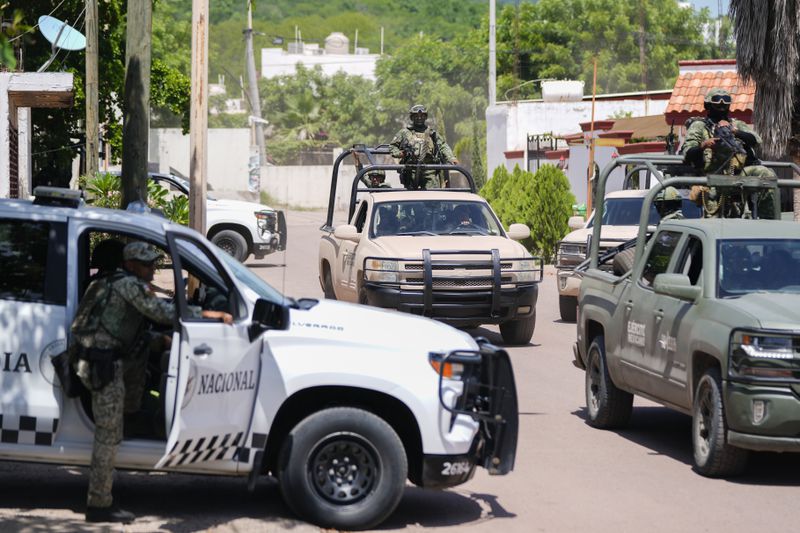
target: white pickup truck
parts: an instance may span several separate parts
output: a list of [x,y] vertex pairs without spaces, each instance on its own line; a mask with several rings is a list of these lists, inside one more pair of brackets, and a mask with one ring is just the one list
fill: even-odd
[[[251,254],[258,260],[268,254],[285,249],[287,236],[284,214],[268,206],[251,202],[215,198],[208,194],[206,217],[207,221],[206,237],[239,261],[244,262]],[[166,188],[170,195],[178,194],[188,196],[189,192],[189,182],[172,174],[150,173],[148,178]]]
[[[530,236],[530,229],[522,224],[513,224],[506,230],[485,200],[475,193],[471,176],[458,167],[439,165],[448,169],[452,181],[461,171],[471,187],[422,190],[411,190],[397,187],[357,188],[362,175],[404,165],[362,167],[356,175],[351,193],[348,223],[334,226],[331,203],[319,247],[319,264],[320,282],[326,297],[387,308],[430,317],[458,327],[476,327],[483,324],[498,324],[504,341],[509,344],[527,344],[534,333],[539,282],[542,278],[543,265],[540,259],[532,256],[519,241]],[[337,168],[335,164],[331,190],[336,191]],[[370,158],[382,152],[378,149],[368,149]],[[363,199],[356,205],[358,194]]]
[[[4,362],[0,367],[0,459],[67,465],[89,465],[94,427],[89,395],[65,396],[50,359],[65,350],[71,321],[91,275],[94,246],[102,239],[145,241],[158,248],[165,257],[156,279],[178,308],[175,324],[162,332],[173,339],[168,352],[151,354],[143,403],[141,433],[123,438],[117,457],[118,468],[237,476],[247,480],[251,489],[259,475],[277,476],[285,502],[302,518],[326,528],[354,529],[375,527],[395,510],[408,480],[423,487],[449,487],[469,481],[478,465],[500,476],[513,470],[518,430],[517,399],[512,368],[506,352],[439,322],[335,301],[286,298],[229,255],[221,252],[195,231],[152,215],[85,207],[76,191],[35,189],[36,201],[0,200],[0,349]],[[234,324],[192,318],[188,305],[231,312]]]

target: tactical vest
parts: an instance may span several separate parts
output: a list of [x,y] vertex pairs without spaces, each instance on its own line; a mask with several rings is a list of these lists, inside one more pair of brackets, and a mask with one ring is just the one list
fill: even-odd
[[423,132],[419,132],[412,130],[409,131],[409,141],[413,149],[415,158],[421,163],[432,162],[435,149],[433,140],[428,129]]
[[83,336],[94,335],[98,330],[101,324],[102,310],[107,305],[111,295],[111,285],[117,280],[121,279],[126,274],[119,272],[114,272],[104,277],[97,279],[90,284],[81,302],[71,325],[71,330],[74,335]]
[[115,287],[120,278],[110,284],[110,291],[108,303],[105,310],[100,317],[100,323],[107,333],[120,342],[122,347],[127,347],[131,346],[139,334],[143,323],[143,316],[136,308],[119,295]]

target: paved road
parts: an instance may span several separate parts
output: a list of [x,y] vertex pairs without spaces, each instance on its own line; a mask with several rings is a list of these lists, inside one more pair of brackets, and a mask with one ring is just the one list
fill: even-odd
[[[597,431],[584,423],[583,374],[571,365],[571,346],[575,333],[574,325],[559,321],[554,271],[548,270],[540,292],[537,329],[531,346],[510,349],[516,373],[520,408],[520,439],[515,472],[506,477],[491,477],[480,472],[466,485],[442,493],[409,487],[396,513],[380,528],[386,530],[438,529],[444,531],[497,532],[643,532],[708,531],[712,532],[793,531],[796,527],[795,509],[800,495],[800,455],[757,454],[746,476],[732,481],[701,478],[691,470],[690,418],[638,399],[630,427],[623,431]],[[241,480],[188,476],[121,473],[116,486],[117,497],[141,518],[125,531],[298,531],[319,531],[314,527],[295,520],[281,501],[275,483],[265,478],[250,495]],[[85,527],[82,520],[86,470],[0,462],[0,530],[25,532],[38,530],[71,531]],[[322,212],[293,212],[289,214],[290,237],[289,252],[247,264],[276,287],[293,296],[321,297],[315,264]],[[501,342],[496,328],[481,328],[471,332]]]

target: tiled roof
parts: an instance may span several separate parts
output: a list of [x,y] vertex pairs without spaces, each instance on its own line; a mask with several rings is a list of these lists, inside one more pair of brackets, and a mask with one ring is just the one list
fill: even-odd
[[673,119],[686,118],[704,113],[703,101],[706,94],[711,88],[720,88],[728,90],[732,94],[731,114],[736,117],[751,116],[753,110],[755,87],[752,83],[748,84],[742,83],[735,70],[692,70],[679,73],[678,77],[665,113],[667,124]]

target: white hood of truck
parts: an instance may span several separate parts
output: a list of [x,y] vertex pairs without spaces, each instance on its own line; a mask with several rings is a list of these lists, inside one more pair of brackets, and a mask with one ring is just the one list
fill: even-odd
[[453,236],[389,236],[376,238],[372,241],[375,246],[382,250],[385,257],[416,259],[422,259],[422,250],[427,249],[441,251],[452,250],[477,251],[498,250],[502,258],[519,258],[530,257],[530,253],[519,243],[508,238],[496,236],[464,235],[455,235]]
[[[638,234],[639,226],[610,226],[604,225],[601,229],[601,241],[607,239],[621,242],[636,238]],[[586,243],[589,235],[593,233],[593,228],[583,228],[572,231],[561,242],[578,243]]]
[[258,211],[269,210],[273,210],[271,207],[258,203],[225,199],[215,199],[208,202],[209,207],[217,210],[236,211],[251,214],[253,214]]
[[373,346],[380,351],[398,349],[426,354],[431,351],[447,351],[457,349],[477,350],[477,344],[469,334],[437,321],[405,313],[331,300],[321,299],[318,304],[307,310],[291,309],[291,327],[285,331],[274,331],[267,334],[269,339],[304,342],[322,345],[345,344],[362,347]]

